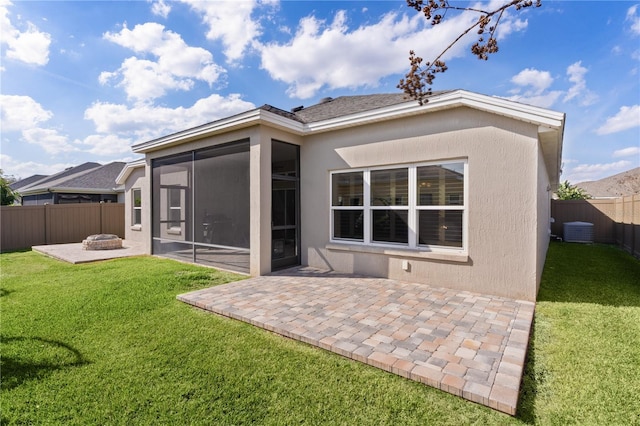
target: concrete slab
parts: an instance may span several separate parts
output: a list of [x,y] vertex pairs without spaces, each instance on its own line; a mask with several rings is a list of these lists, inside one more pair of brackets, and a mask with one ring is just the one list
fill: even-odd
[[32,250],[60,260],[74,264],[84,263],[119,258],[142,255],[146,254],[142,245],[133,241],[122,240],[122,248],[107,250],[84,250],[81,243],[60,244],[33,246]]

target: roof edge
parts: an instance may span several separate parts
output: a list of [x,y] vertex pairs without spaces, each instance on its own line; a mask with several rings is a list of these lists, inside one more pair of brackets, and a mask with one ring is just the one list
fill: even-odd
[[335,130],[347,127],[357,126],[377,121],[383,121],[405,116],[420,114],[463,106],[509,117],[559,131],[562,135],[564,127],[565,114],[548,109],[519,103],[508,99],[485,95],[458,89],[459,90],[446,91],[429,97],[428,102],[422,105],[413,100],[389,106],[305,124],[288,117],[259,108],[139,144],[132,146],[133,153],[143,154],[209,136],[262,124],[272,126],[301,136]]
[[261,124],[266,124],[298,134],[302,135],[304,130],[300,122],[266,110],[262,108],[252,110],[186,130],[132,146],[133,153],[143,154],[174,145],[191,141],[221,133],[253,126]]
[[143,157],[142,159],[135,160],[126,164],[125,165],[117,177],[116,176],[115,183],[118,185],[124,185],[127,179],[132,172],[136,169],[142,167],[146,166],[146,161]]
[[505,116],[515,119],[558,130],[563,129],[565,114],[544,108],[528,105],[502,98],[484,95],[459,89],[431,96],[425,104],[421,105],[416,101],[410,101],[381,108],[305,124],[305,134],[335,130],[341,128],[365,124],[370,122],[387,120],[403,116],[413,115],[464,106]]

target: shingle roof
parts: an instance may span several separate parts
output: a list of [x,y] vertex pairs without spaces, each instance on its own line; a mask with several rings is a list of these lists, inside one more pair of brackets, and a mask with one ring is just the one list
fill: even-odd
[[300,122],[302,122],[302,120],[295,114],[270,105],[266,104],[262,106],[259,109],[271,112],[278,115]]
[[25,187],[29,186],[47,177],[47,175],[40,175],[36,174],[27,178],[14,182],[9,185],[12,190],[18,190]]
[[[388,93],[386,94],[356,95],[354,96],[343,96],[336,98],[325,98],[315,105],[297,110],[293,113],[302,123],[311,123],[349,115],[413,101],[403,93]],[[448,91],[439,91],[432,94],[436,95],[444,93]]]
[[88,162],[75,167],[70,168],[35,182],[22,190],[20,195],[25,195],[48,192],[52,187],[59,191],[65,188],[76,189],[82,188],[87,189],[113,190],[116,185],[115,180],[118,175],[126,163],[122,162],[114,162],[103,166],[98,163]]
[[110,189],[115,188],[115,180],[126,164],[123,162],[113,162],[97,168],[87,173],[68,180],[64,182],[64,187],[75,188]]
[[[386,107],[403,103],[412,102],[402,93],[388,93],[384,94],[359,95],[349,96],[342,96],[335,98],[324,98],[317,104],[306,107],[302,107],[294,108],[291,112],[266,104],[258,108],[259,109],[271,112],[287,118],[304,124],[316,122]],[[432,94],[436,95],[448,92],[449,91],[439,91]]]
[[42,179],[37,181],[27,187],[23,188],[30,191],[37,188],[45,188],[53,186],[58,182],[62,182],[71,176],[86,172],[97,167],[101,167],[99,163],[91,162],[87,162],[80,165],[73,167],[68,168],[60,172],[47,176]]

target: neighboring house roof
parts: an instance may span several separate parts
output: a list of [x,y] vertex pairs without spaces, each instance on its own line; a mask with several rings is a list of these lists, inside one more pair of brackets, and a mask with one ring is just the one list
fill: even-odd
[[14,182],[9,185],[11,189],[15,191],[19,191],[20,189],[28,186],[47,177],[47,175],[40,175],[36,174],[27,178]]
[[35,182],[25,188],[20,192],[22,196],[39,194],[50,192],[72,192],[95,193],[116,193],[116,177],[125,166],[125,162],[114,162],[104,165],[98,163],[88,162],[75,167],[70,168]]
[[78,166],[70,167],[64,170],[54,174],[46,176],[39,180],[33,182],[28,185],[23,187],[23,191],[27,190],[31,190],[37,188],[45,187],[49,184],[57,181],[61,181],[71,176],[75,176],[77,174],[85,172],[100,166],[100,163],[91,162],[87,162]]
[[466,107],[508,117],[515,120],[524,121],[538,126],[538,135],[551,182],[556,185],[559,181],[565,114],[547,109],[528,105],[501,98],[488,96],[462,90],[434,92],[422,106],[416,101],[406,99],[403,93],[337,97],[336,99],[326,98],[318,104],[305,108],[295,108],[290,112],[268,105],[146,142],[134,145],[132,149],[134,153],[144,154],[214,135],[261,124],[280,129],[302,136],[395,119],[402,117],[461,107]]

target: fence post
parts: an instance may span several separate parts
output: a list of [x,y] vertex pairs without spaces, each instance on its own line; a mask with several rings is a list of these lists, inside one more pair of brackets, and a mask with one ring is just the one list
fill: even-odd
[[50,210],[50,206],[47,202],[44,205],[44,229],[45,245],[48,245],[51,240],[50,232],[51,226]]

